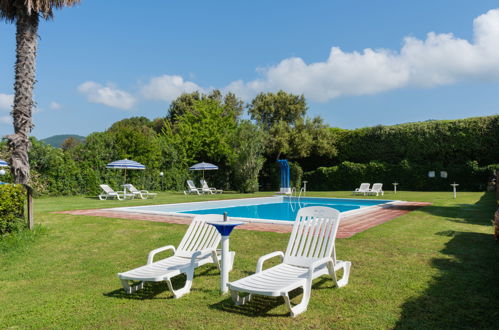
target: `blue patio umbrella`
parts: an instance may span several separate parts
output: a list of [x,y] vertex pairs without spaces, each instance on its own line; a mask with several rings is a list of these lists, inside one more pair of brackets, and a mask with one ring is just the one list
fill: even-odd
[[204,179],[204,171],[209,170],[218,170],[218,166],[215,165],[210,163],[202,162],[200,163],[198,163],[190,167],[189,166],[189,170],[196,171],[203,171],[203,181]]
[[142,164],[132,160],[125,159],[121,160],[120,160],[109,163],[106,166],[106,168],[115,169],[125,169],[124,178],[126,184],[126,171],[129,170],[145,170],[146,167]]

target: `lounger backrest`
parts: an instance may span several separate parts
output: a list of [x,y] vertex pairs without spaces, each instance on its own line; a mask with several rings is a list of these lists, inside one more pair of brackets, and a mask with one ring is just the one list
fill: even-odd
[[285,255],[284,263],[297,266],[307,267],[316,260],[326,257],[332,257],[336,263],[335,246],[335,239],[340,219],[340,212],[333,208],[318,206],[313,206],[300,209],[297,215]]
[[210,189],[206,181],[204,180],[200,180],[201,186],[202,184],[202,189],[204,190],[208,190]]
[[187,183],[190,190],[197,190],[196,186],[195,186],[193,181],[191,180],[187,180]]
[[176,256],[189,257],[195,252],[210,249],[216,249],[221,239],[221,236],[214,226],[207,224],[208,221],[222,221],[224,216],[220,215],[211,214],[209,215],[200,215],[195,217],[192,221],[188,229],[176,251]]
[[139,191],[131,184],[126,184],[125,186],[130,192],[135,193],[139,193]]
[[359,191],[365,191],[369,190],[370,184],[371,183],[361,183],[360,188],[359,186]]
[[382,185],[384,184],[380,183],[374,183],[372,189],[370,190],[375,191],[381,191],[382,189]]
[[115,193],[115,191],[110,187],[108,186],[110,185],[105,184],[101,184],[100,186],[102,190],[108,194]]

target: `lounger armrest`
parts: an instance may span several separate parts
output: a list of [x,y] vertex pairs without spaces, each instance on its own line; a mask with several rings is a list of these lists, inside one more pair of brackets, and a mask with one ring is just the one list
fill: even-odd
[[334,260],[330,257],[326,257],[315,261],[311,264],[310,265],[308,271],[308,277],[311,279],[316,268],[325,264],[332,263],[330,264],[334,264],[333,261]]
[[146,190],[140,190],[140,193],[145,193],[147,194],[150,193]]
[[284,253],[281,251],[276,251],[271,253],[270,253],[259,258],[257,263],[256,272],[256,273],[261,272],[263,267],[263,263],[267,260],[277,256],[280,256],[282,261],[283,258],[284,260]]
[[201,251],[197,251],[191,255],[191,266],[194,266],[196,262],[198,259],[202,259],[214,255],[212,254],[214,250],[205,250]]
[[169,245],[167,246],[161,247],[153,250],[149,252],[147,264],[149,264],[153,263],[154,257],[156,254],[167,250],[172,250],[174,254],[176,251],[175,247],[171,245]]

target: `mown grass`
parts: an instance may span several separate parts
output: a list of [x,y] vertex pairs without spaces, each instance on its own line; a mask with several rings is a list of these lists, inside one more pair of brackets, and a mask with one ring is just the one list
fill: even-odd
[[[249,195],[230,194],[219,196],[185,196],[174,193],[163,193],[152,201],[103,201],[82,197],[39,198],[35,202],[36,221],[41,225],[34,233],[24,233],[0,239],[0,328],[300,328],[495,328],[498,317],[499,289],[497,283],[499,246],[493,239],[490,222],[496,205],[493,194],[460,192],[454,201],[450,192],[401,192],[384,195],[386,199],[429,201],[433,204],[346,239],[337,240],[338,258],[352,261],[353,265],[349,286],[339,289],[333,288],[331,279],[316,280],[308,311],[296,318],[290,318],[280,299],[258,298],[247,306],[235,307],[228,297],[219,295],[219,277],[215,267],[205,266],[197,270],[192,292],[180,299],[173,299],[163,283],[148,285],[144,291],[133,295],[124,295],[115,273],[143,264],[150,249],[169,244],[178,244],[186,229],[183,225],[50,213],[61,210],[177,202],[214,198],[241,198]],[[285,249],[289,235],[238,230],[231,237],[231,247],[236,253],[235,269],[229,276],[234,279],[253,273],[259,256],[272,251]],[[348,192],[310,192],[308,196],[350,197]],[[253,196],[270,195],[262,193]]]

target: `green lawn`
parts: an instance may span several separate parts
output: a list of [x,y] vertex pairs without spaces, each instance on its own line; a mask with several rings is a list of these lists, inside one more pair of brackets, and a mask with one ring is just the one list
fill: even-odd
[[[338,258],[353,262],[350,283],[342,289],[333,288],[331,279],[320,279],[315,282],[308,311],[296,318],[288,317],[281,298],[258,298],[247,306],[235,307],[227,296],[221,296],[218,291],[219,277],[215,267],[205,266],[197,270],[192,292],[178,300],[173,298],[162,283],[147,286],[143,292],[128,296],[121,288],[116,273],[144,264],[149,250],[168,244],[177,245],[187,227],[183,225],[49,213],[62,210],[189,201],[214,198],[234,198],[271,195],[267,192],[251,195],[225,194],[221,196],[186,196],[174,193],[162,193],[153,201],[103,201],[82,197],[41,198],[35,201],[36,222],[40,225],[35,232],[0,239],[0,328],[217,328],[476,328],[497,328],[499,299],[498,278],[498,244],[493,240],[490,222],[496,205],[493,194],[459,192],[455,201],[451,192],[399,192],[396,196],[389,192],[384,198],[417,201],[427,201],[433,204],[346,239],[337,239]],[[236,253],[235,269],[229,276],[234,279],[253,273],[259,256],[286,247],[288,234],[267,233],[236,230],[231,237],[231,247]],[[310,192],[308,196],[351,197],[347,192]]]

